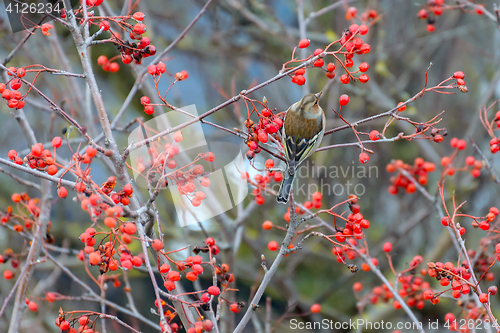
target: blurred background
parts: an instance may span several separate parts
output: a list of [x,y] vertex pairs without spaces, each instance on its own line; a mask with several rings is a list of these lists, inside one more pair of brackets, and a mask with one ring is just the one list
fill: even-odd
[[[349,1],[308,22],[306,35],[311,41],[307,55],[337,39],[352,22],[345,20],[346,6],[355,6],[360,14],[368,9],[375,9],[381,16],[362,39],[371,45],[371,53],[354,57],[355,69],[362,60],[369,63],[369,82],[344,85],[339,82],[342,67],[337,64],[335,80],[329,81],[321,69],[307,69],[307,86],[311,92],[324,91],[320,103],[326,113],[328,130],[344,124],[332,110],[338,110],[338,96],[349,93],[351,103],[341,111],[349,122],[387,111],[423,89],[426,69],[433,63],[428,75],[428,86],[436,85],[459,70],[465,72],[468,94],[447,95],[430,92],[409,105],[402,115],[423,123],[444,110],[440,127],[446,127],[448,134],[442,143],[420,140],[367,144],[374,152],[368,165],[376,167],[370,177],[358,177],[349,173],[335,177],[320,172],[300,181],[309,184],[361,184],[364,191],[360,197],[361,212],[372,225],[365,233],[371,256],[378,257],[380,268],[389,281],[396,281],[381,247],[386,240],[393,243],[393,261],[396,270],[404,270],[415,255],[422,255],[425,263],[429,261],[457,261],[457,253],[433,206],[420,193],[389,195],[390,175],[384,168],[392,159],[400,159],[411,165],[417,156],[436,164],[438,170],[430,175],[427,190],[434,195],[441,170],[440,158],[453,152],[449,142],[452,137],[468,140],[468,148],[457,155],[456,166],[463,166],[467,155],[479,157],[469,143],[469,136],[477,143],[496,170],[500,170],[500,160],[489,152],[489,137],[479,120],[479,110],[500,97],[500,35],[498,23],[483,15],[456,10],[447,10],[435,20],[436,32],[428,33],[427,22],[416,17],[425,1],[363,0]],[[202,17],[164,61],[171,76],[162,78],[159,91],[166,91],[176,72],[187,69],[190,78],[173,85],[166,99],[177,107],[195,104],[200,113],[219,104],[240,91],[275,76],[286,62],[300,39],[296,1],[274,0],[215,0]],[[319,321],[323,318],[343,322],[358,318],[374,321],[409,322],[403,310],[395,310],[391,302],[364,306],[361,314],[356,303],[382,282],[371,272],[351,273],[345,265],[337,263],[330,243],[311,237],[302,249],[284,260],[245,332],[263,332],[266,319],[265,298],[270,298],[272,328],[277,332],[291,332],[290,319],[297,318],[301,321]],[[202,222],[202,226],[221,246],[220,262],[228,263],[236,278],[235,287],[240,291],[226,295],[231,301],[248,302],[263,276],[260,257],[263,252],[269,265],[277,254],[267,249],[267,242],[274,240],[281,244],[285,232],[263,230],[261,224],[266,220],[285,227],[286,206],[278,205],[273,197],[266,196],[263,206],[254,206],[251,193],[244,202],[224,215]],[[147,35],[158,50],[164,49],[181,32],[204,5],[204,1],[147,0],[138,2],[136,9],[146,14]],[[42,65],[53,68],[66,67],[78,74],[82,70],[71,36],[64,28],[51,22],[55,27],[48,38],[37,31],[10,62],[10,66]],[[83,248],[78,236],[92,223],[70,198],[59,200],[54,188],[54,202],[51,218],[56,245],[76,250],[59,258],[72,272],[97,290],[74,253]],[[455,192],[458,202],[468,200],[462,211],[475,216],[484,216],[489,207],[498,205],[499,188],[484,168],[480,177],[474,178],[466,171],[446,178],[446,198]],[[104,72],[96,63],[97,56],[105,55],[110,58],[119,54],[112,44],[92,46],[91,51],[94,68],[109,117],[114,118],[135,82],[135,70],[119,61],[120,69],[117,73]],[[84,80],[44,74],[36,82],[40,89],[83,124],[98,123],[94,109],[92,119],[86,116],[86,104],[77,97],[86,95]],[[205,236],[198,226],[180,227],[169,195],[162,192],[157,201],[168,250],[201,245]],[[50,291],[69,296],[81,296],[85,291],[49,262],[36,266],[28,294],[35,299]],[[53,112],[41,98],[31,92],[24,110],[40,142],[48,142],[68,124]],[[100,304],[70,300],[43,304],[37,314],[27,313],[23,322],[23,332],[57,332],[54,322],[59,306],[65,310],[98,309]],[[304,90],[285,77],[248,96],[261,101],[265,95],[271,107],[283,111],[303,96]],[[154,307],[154,295],[147,271],[134,269],[128,273],[136,306],[144,316],[157,323],[157,317],[148,310]],[[0,155],[6,158],[9,149],[24,150],[29,147],[9,109],[4,102],[1,106]],[[359,147],[346,147],[318,152],[311,157],[307,165],[346,168],[358,166]],[[240,102],[221,110],[206,119],[228,128],[243,128],[244,104]],[[24,36],[25,32],[11,33],[5,10],[0,10],[0,58],[4,59]],[[438,305],[425,304],[424,310],[414,311],[421,322],[443,318],[447,312],[461,313],[454,299],[442,299]],[[0,210],[5,211],[13,193],[26,191],[33,197],[40,195],[35,190],[23,187],[6,175],[0,174]],[[140,96],[151,95],[152,79],[148,75],[145,82],[118,125],[125,125],[134,117],[152,118],[142,111]],[[11,247],[17,253],[26,247],[24,239],[6,228],[0,228],[1,251]],[[240,138],[202,124],[207,141],[233,142],[240,145],[243,153],[248,150]],[[474,229],[466,219],[460,222],[467,230],[465,237],[467,248],[477,249],[484,232]],[[222,332],[230,332],[246,310],[234,315],[223,305],[220,327]],[[322,145],[356,142],[353,131],[344,130],[325,137]],[[414,128],[405,122],[394,122],[387,131],[387,137],[413,133]],[[94,182],[103,183],[110,174],[105,164],[96,161],[91,169]],[[143,332],[154,332],[152,328],[111,308],[110,312]],[[329,5],[333,1],[303,1],[304,17]],[[126,307],[128,302],[121,287],[109,287],[107,298]],[[105,1],[98,11],[107,15],[121,12],[123,1]],[[339,195],[323,194],[323,209],[347,199],[348,192]],[[387,117],[358,126],[359,131],[383,130]],[[13,287],[13,280],[0,280],[0,299],[4,299]],[[10,308],[0,320],[0,331],[7,332]],[[270,156],[263,152],[257,156],[255,164],[261,168]],[[310,315],[309,308],[312,303],[321,303],[322,312]],[[127,133],[116,132],[121,148],[127,145]],[[500,315],[498,296],[493,296],[492,313]],[[355,281],[363,283],[363,290],[356,295],[351,289]],[[489,11],[493,12],[494,1],[477,0]],[[211,284],[211,276],[205,273],[200,282],[205,288]],[[191,253],[189,249],[172,256],[181,260]],[[112,326],[111,332],[127,332],[122,326]],[[192,291],[194,286],[183,278],[185,290]],[[131,244],[132,251],[140,252],[140,244]],[[296,200],[311,200],[309,193]],[[432,287],[443,288],[427,277]],[[90,126],[89,132],[94,138],[98,133]],[[37,179],[12,171],[32,181]],[[248,213],[238,222],[242,210]],[[496,278],[486,286],[499,284]],[[247,163],[247,171],[256,174]],[[89,268],[95,276],[98,268]],[[75,130],[69,137],[78,138]],[[498,109],[492,108],[490,119]],[[498,275],[498,266],[491,270]],[[352,263],[362,265],[356,258]]]

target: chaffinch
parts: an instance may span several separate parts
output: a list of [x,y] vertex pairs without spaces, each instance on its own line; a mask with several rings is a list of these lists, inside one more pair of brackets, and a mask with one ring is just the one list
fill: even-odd
[[290,106],[285,115],[284,124],[281,135],[285,156],[287,160],[287,165],[283,180],[276,201],[287,204],[291,189],[292,189],[296,171],[299,165],[318,148],[323,138],[326,122],[325,115],[319,104],[319,99],[322,93],[322,92],[306,95],[299,101]]

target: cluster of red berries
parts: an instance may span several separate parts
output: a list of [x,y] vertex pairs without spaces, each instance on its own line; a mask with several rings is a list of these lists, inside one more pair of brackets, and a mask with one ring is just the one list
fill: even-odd
[[[97,233],[95,229],[91,227],[86,229],[87,230],[80,235],[80,240],[86,245],[83,251],[80,255],[80,260],[84,260],[84,253],[88,254],[88,260],[91,265],[98,265],[102,274],[106,273],[108,270],[115,271],[120,267],[127,270],[143,265],[143,259],[141,255],[133,256],[130,251],[125,245],[131,243],[133,239],[132,235],[135,234],[137,229],[134,223],[130,222],[122,223],[117,231],[117,234],[121,234],[121,243],[123,244],[118,247],[119,261],[114,258],[116,241],[109,241],[104,244],[100,243],[95,250],[96,241],[95,237]],[[107,217],[104,222],[109,228],[114,228],[116,224],[115,218],[111,217]],[[110,233],[104,233],[107,235]]]
[[[255,201],[259,206],[265,203],[265,200],[262,194],[263,190],[266,188],[267,184],[269,184],[273,181],[278,183],[282,181],[283,177],[282,173],[278,171],[268,170],[274,166],[274,160],[268,159],[265,163],[266,168],[265,175],[257,174],[255,175],[254,180],[256,186],[253,190],[252,194],[254,195]],[[243,179],[249,179],[249,175],[246,171],[242,176]]]
[[465,160],[465,167],[459,168],[455,168],[453,165],[456,155],[457,151],[464,150],[467,146],[467,141],[456,138],[452,138],[450,141],[450,146],[456,149],[452,155],[443,157],[441,160],[441,164],[444,168],[443,173],[445,175],[453,176],[456,171],[465,171],[470,172],[473,177],[476,178],[480,176],[481,170],[483,166],[482,161],[476,159],[472,156],[468,156]]
[[[387,172],[393,173],[401,169],[409,173],[412,177],[416,179],[420,185],[426,185],[428,181],[428,173],[435,171],[435,164],[430,162],[426,162],[423,158],[417,157],[414,162],[413,166],[405,163],[401,160],[397,160],[388,164],[386,167]],[[414,183],[400,172],[398,174],[390,178],[391,185],[389,186],[388,190],[390,194],[395,195],[399,192],[399,188],[404,188],[407,193],[413,193],[416,191],[416,187]]]
[[128,183],[123,187],[122,191],[116,192],[111,195],[111,200],[112,198],[113,202],[117,204],[120,203],[125,206],[129,204],[129,198],[132,197],[133,191],[133,189],[130,183]]
[[[420,310],[424,307],[424,291],[429,289],[430,285],[428,282],[424,282],[422,278],[423,277],[415,276],[415,269],[423,262],[423,258],[418,255],[411,260],[409,268],[398,277],[398,283],[400,283],[400,287],[398,293],[401,298],[405,299],[406,304],[411,307],[415,307]],[[366,295],[362,297],[371,304],[375,304],[381,301],[386,303],[390,301],[394,298],[393,294],[385,284],[375,287]],[[363,286],[360,282],[353,283],[353,291],[356,293],[362,292]],[[392,243],[385,243],[383,250],[389,253],[392,249]],[[400,302],[395,300],[393,303],[393,308],[398,309],[402,308]],[[365,271],[370,269],[369,268],[365,269],[362,267]]]
[[283,124],[283,120],[279,116],[273,115],[273,111],[265,107],[259,115],[259,121],[256,125],[249,117],[244,123],[248,130],[248,136],[246,143],[250,150],[246,153],[247,159],[252,160],[255,156],[255,154],[261,153],[261,148],[257,145],[260,143],[267,143],[269,139],[269,136],[272,136],[275,140],[280,141],[277,134]]
[[[468,281],[472,276],[468,263],[465,259],[459,267],[455,267],[452,262],[448,262],[444,263],[440,262],[429,262],[427,265],[427,273],[429,277],[434,278],[444,287],[450,286],[452,291],[452,297],[456,299],[460,298],[463,295],[467,295],[471,291],[471,287],[475,286]],[[429,289],[424,292],[424,298],[430,300],[432,304],[437,304],[439,301],[439,296],[451,289],[436,293]]]
[[[454,226],[451,220],[446,216],[444,216],[441,220],[441,224],[446,227],[450,227],[453,228]],[[465,234],[466,230],[464,227],[460,227],[459,232],[462,237]],[[489,224],[488,227],[489,229]]]
[[186,333],[194,333],[211,332],[214,326],[211,320],[206,319],[202,321],[197,321],[194,323],[194,327],[189,327],[191,328],[187,329]]
[[[100,333],[94,329],[99,315],[94,313],[91,313],[73,318],[66,319],[65,314],[60,310],[59,316],[55,321],[55,325],[60,328],[61,332],[68,333]],[[75,329],[76,325],[79,325],[78,329]],[[94,315],[95,319],[91,319]]]
[[[198,164],[194,164],[193,166],[180,169],[167,175],[168,179],[172,180],[176,184],[180,194],[186,196],[194,207],[199,207],[207,195],[202,191],[196,191],[195,180],[203,187],[208,187],[210,184],[209,173],[205,171],[204,165]],[[163,146],[160,142],[153,142],[148,149],[149,156],[153,162],[151,167],[148,171],[148,175],[154,187],[156,183],[155,177],[159,175],[160,181],[159,185],[164,187],[168,185],[168,181],[164,174],[164,166],[170,169],[176,169],[177,163],[173,158],[180,152],[179,145],[167,143]],[[197,160],[203,160],[210,163],[214,162],[215,156],[214,152],[199,153]],[[140,174],[147,170],[143,157],[139,156],[136,169]],[[173,140],[177,143],[183,140],[182,132],[178,131],[173,134]]]
[[[431,32],[435,31],[435,27],[436,17],[441,16],[444,10],[458,8],[455,6],[450,6],[446,4],[444,0],[428,0],[426,6],[418,11],[417,17],[423,20],[427,19],[427,31]],[[484,15],[484,6],[479,4],[474,6],[474,10],[476,14],[480,15]]]
[[[131,38],[139,40],[136,42],[132,42],[124,40],[120,40],[116,41],[116,46],[121,55],[122,62],[125,64],[129,64],[133,61],[137,64],[141,64],[143,58],[152,56],[156,54],[156,47],[150,44],[151,40],[147,37]],[[142,24],[138,24],[140,25],[135,26],[142,26]]]
[[[17,256],[13,251],[12,249],[6,249],[3,255],[0,255],[0,264],[6,263],[10,261],[11,267],[15,270],[20,266],[20,262],[17,258]],[[8,269],[6,269],[3,274],[4,279],[9,280],[13,278],[14,278],[15,274],[12,270]]]
[[[209,252],[213,255],[217,255],[219,252],[219,247],[215,244],[215,240],[209,236],[205,241],[206,246],[202,247],[194,247],[193,252],[197,255],[193,256],[189,256],[184,260],[175,262],[178,271],[171,270],[170,266],[167,264],[162,264],[159,269],[160,273],[164,276],[164,287],[169,291],[176,289],[175,282],[180,280],[181,276],[180,272],[184,272],[186,269],[190,269],[186,274],[186,278],[190,281],[195,281],[203,272],[203,266],[202,268],[203,260],[199,253],[201,252],[205,253]],[[208,294],[215,296],[220,293],[220,288],[213,286],[208,288]],[[164,247],[160,240],[155,240],[152,245],[155,250],[160,251]],[[218,274],[226,273],[229,268],[227,265],[223,264],[224,268],[219,268]],[[233,282],[235,277],[231,274],[227,274],[226,281]]]
[[[424,291],[430,288],[429,282],[424,282],[422,278],[414,275],[408,274],[400,277],[398,281],[401,283],[401,289],[399,290],[399,294],[402,298],[406,298],[405,303],[411,307],[415,307],[419,310],[423,309],[425,304]],[[393,306],[397,309],[401,308],[401,304],[397,301],[394,301]]]
[[465,80],[465,74],[461,71],[456,71],[455,73],[454,71],[453,77],[456,81],[457,87],[461,92],[466,93],[468,90]]
[[[149,57],[155,55],[157,51],[155,46],[151,44],[150,38],[141,36],[146,32],[147,28],[143,22],[145,15],[141,12],[136,12],[130,17],[136,21],[136,24],[132,25],[123,21],[117,22],[121,28],[129,32],[129,36],[132,41],[122,39],[119,32],[114,31],[110,39],[120,53],[123,64],[129,64],[133,62],[137,64],[141,64],[143,58]],[[116,62],[112,62],[117,56],[108,60],[106,56],[102,55],[98,58],[98,65],[102,67],[105,71],[115,72],[119,70],[119,64]],[[98,22],[99,29],[106,31],[110,30],[110,24],[108,20],[103,19]],[[95,24],[93,18],[91,18],[90,23]]]
[[[358,35],[364,35],[369,31],[369,27],[364,24],[360,25],[356,24],[352,24],[344,33],[341,39],[339,40],[341,49],[345,47],[343,68],[347,69],[354,66],[353,58],[355,54],[361,55],[369,53],[371,48],[369,44],[363,42],[361,38],[353,38]],[[335,71],[336,67],[334,63],[329,62],[324,69],[325,62],[322,58],[318,58],[313,64],[314,67],[321,68],[325,71],[327,78],[331,79],[335,78]],[[351,75],[359,72],[364,73],[369,69],[368,63],[362,62],[358,67],[358,71],[348,72],[340,76],[340,81],[345,84],[348,84],[352,79],[357,80]],[[305,68],[298,68],[291,76],[291,81],[300,86],[305,84],[306,80],[304,76],[305,72]],[[311,42],[307,39],[304,39],[299,42],[298,47],[301,48],[305,48],[309,46]],[[368,82],[369,78],[368,74],[362,74],[357,78],[360,82],[364,83]],[[318,47],[313,53],[313,56],[317,56],[326,51]]]
[[[175,181],[177,185],[178,190],[180,194],[186,196],[194,207],[200,206],[202,202],[206,197],[205,193],[202,191],[196,191],[194,180],[199,180],[201,186],[206,187],[210,186],[210,181],[207,177],[209,173],[205,173],[205,168],[201,164],[197,164],[192,167],[183,172],[184,171],[177,171],[172,177]],[[210,152],[203,155],[205,160],[209,162],[213,162],[215,157],[213,153]]]
[[[472,249],[469,249],[468,252],[469,257],[474,264],[473,268],[475,273],[480,276],[483,276],[483,279],[489,282],[493,282],[495,278],[495,274],[491,271],[491,267],[500,256],[500,244],[496,244],[494,248],[495,252],[491,253],[487,251],[482,251],[478,252]],[[484,238],[480,242],[481,246],[487,247],[491,240]]]
[[118,40],[116,44],[117,48],[120,52],[122,56],[122,60],[125,64],[129,64],[133,61],[137,64],[141,63],[143,58],[155,55],[156,53],[156,47],[150,44],[150,38],[141,36],[146,32],[147,28],[143,22],[145,15],[141,12],[137,12],[132,15],[132,19],[134,19],[137,23],[130,29],[129,36],[131,40],[137,40],[137,42],[131,42],[122,40]]
[[104,71],[115,72],[119,71],[120,66],[119,65],[118,63],[108,59],[105,55],[102,55],[98,57],[97,62],[98,65],[101,66]]
[[367,9],[361,14],[361,18],[358,14],[358,10],[356,7],[352,6],[347,8],[345,15],[345,20],[351,20],[356,19],[360,20],[365,23],[372,19],[376,18],[378,15],[377,11],[372,9]]
[[[28,166],[39,171],[47,172],[51,176],[55,175],[59,170],[55,160],[52,156],[52,154],[50,150],[44,148],[43,143],[36,143],[31,149],[29,154],[25,156],[24,160],[27,162]],[[97,153],[96,149],[90,146],[88,146],[84,154],[75,153],[72,159],[76,162],[80,162],[84,164],[90,164]],[[18,155],[17,151],[11,149],[8,153],[8,158],[17,164],[21,165],[24,161]],[[59,137],[54,137],[52,141],[52,146],[55,152],[56,149],[61,147],[62,143],[62,139]],[[63,187],[58,187],[58,195],[62,198],[67,197],[67,190]],[[76,186],[77,191],[83,192],[87,189],[83,182],[79,182]]]
[[[500,151],[500,138],[494,137],[490,140],[490,152],[494,154]],[[499,128],[500,128],[500,111],[497,111],[495,115],[496,126]]]
[[370,222],[364,218],[360,212],[361,206],[357,203],[358,199],[356,196],[352,195],[349,199],[349,206],[351,213],[347,217],[345,228],[342,230],[337,232],[335,235],[336,240],[340,243],[343,243],[347,238],[351,239],[353,237],[356,239],[361,239],[364,237],[363,233],[363,229],[368,229],[370,226]]
[[[3,99],[7,101],[8,107],[14,109],[19,109],[23,108],[25,104],[24,97],[21,92],[17,91],[21,88],[22,84],[21,78],[25,76],[27,71],[23,66],[18,68],[14,67],[9,67],[9,70],[19,77],[17,78],[12,78],[6,83],[8,84],[0,83],[0,93]],[[9,76],[13,76],[10,72],[6,72]],[[6,88],[10,85],[10,89]]]
[[[304,208],[309,209],[315,208],[317,209],[321,208],[322,204],[321,199],[322,201],[322,195],[319,191],[312,194],[312,201],[308,201],[304,202]],[[275,226],[272,221],[267,220],[262,224],[262,228],[267,231],[272,230]],[[268,249],[271,251],[275,251],[280,248],[279,244],[275,241],[270,241],[268,244]],[[284,219],[288,224],[290,221],[290,212],[289,207],[284,215]],[[295,206],[295,210],[296,214],[301,215],[305,214],[305,210],[301,209],[299,206]],[[289,248],[293,248],[293,245],[289,245]],[[275,181],[282,181],[280,179]]]
[[[35,222],[40,213],[39,200],[38,198],[31,198],[25,193],[14,193],[11,197],[12,201],[17,204],[19,214],[14,214],[11,206],[8,206],[5,213],[3,215],[1,221],[3,225],[9,222],[9,221],[13,223],[13,227],[14,231],[19,232],[23,231],[25,229],[29,230]],[[49,221],[46,241],[49,243],[53,242],[52,236],[48,233],[51,226],[51,222]],[[24,224],[24,228],[22,224],[20,223]]]

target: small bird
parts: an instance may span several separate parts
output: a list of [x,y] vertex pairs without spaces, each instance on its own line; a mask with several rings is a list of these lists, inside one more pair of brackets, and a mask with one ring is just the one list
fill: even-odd
[[276,201],[287,204],[297,169],[300,164],[319,147],[324,135],[326,121],[324,113],[318,102],[322,92],[314,94],[307,94],[299,101],[290,106],[285,115],[284,124],[281,135],[285,156],[287,160],[287,165],[283,180]]

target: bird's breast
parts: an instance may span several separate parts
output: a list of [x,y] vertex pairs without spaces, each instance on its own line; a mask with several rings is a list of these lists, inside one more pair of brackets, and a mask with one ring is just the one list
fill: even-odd
[[310,139],[314,137],[322,128],[322,116],[320,115],[315,118],[306,118],[301,116],[294,112],[287,112],[285,118],[284,127],[286,135],[291,136],[295,136],[299,139]]

